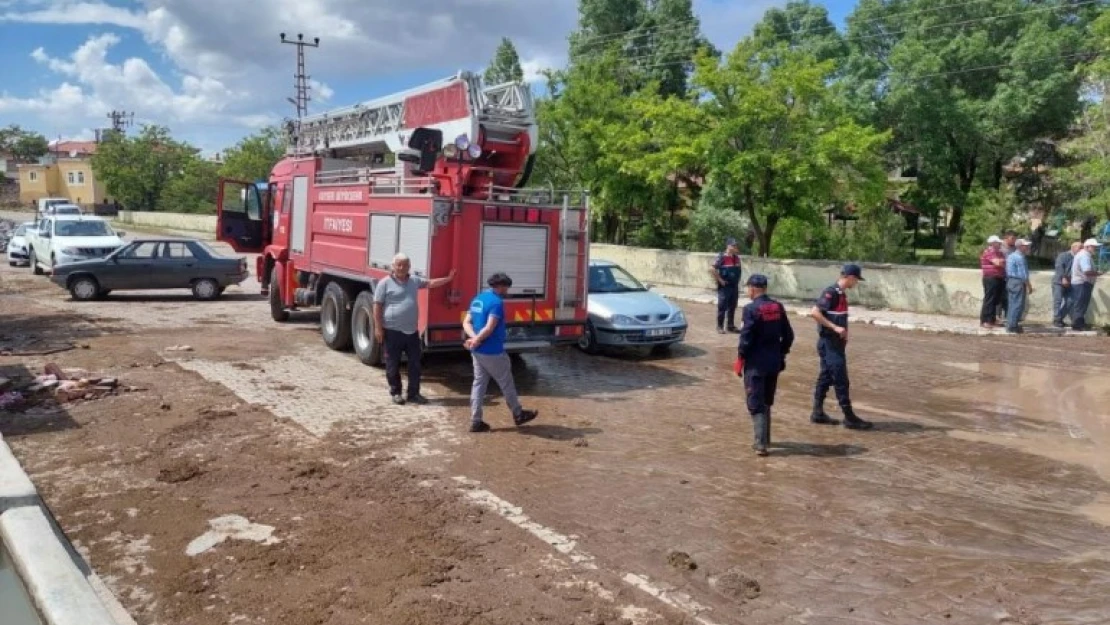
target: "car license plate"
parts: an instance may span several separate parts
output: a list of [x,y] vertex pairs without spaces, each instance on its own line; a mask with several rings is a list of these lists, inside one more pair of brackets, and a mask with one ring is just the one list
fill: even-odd
[[647,330],[647,336],[651,337],[668,336],[671,334],[671,330],[668,328],[656,328]]

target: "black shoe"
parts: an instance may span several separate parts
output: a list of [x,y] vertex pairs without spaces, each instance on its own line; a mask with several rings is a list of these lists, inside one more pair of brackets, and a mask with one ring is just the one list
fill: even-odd
[[425,405],[430,402],[421,394],[411,395],[412,396],[407,397],[407,402],[412,403],[418,405]]
[[1061,321],[1054,321],[1052,325],[1056,328],[1061,329],[1065,329],[1065,324]]
[[839,425],[840,421],[831,417],[822,411],[811,414],[810,419],[811,423],[823,425]]
[[483,421],[481,421],[472,424],[468,432],[475,433],[486,433],[491,431],[491,427]]
[[393,394],[392,397],[392,402],[396,405],[405,405],[405,400],[403,396],[399,394]]
[[845,418],[843,424],[845,428],[856,430],[869,430],[873,428],[873,423],[860,418],[850,409],[845,412]]
[[517,427],[523,425],[535,419],[538,415],[538,411],[530,410],[522,410],[518,415],[514,416],[514,423]]

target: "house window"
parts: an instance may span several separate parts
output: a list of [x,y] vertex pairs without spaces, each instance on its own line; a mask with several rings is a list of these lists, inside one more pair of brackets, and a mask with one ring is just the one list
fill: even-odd
[[83,171],[78,171],[77,174],[77,184],[82,185],[85,183],[85,175]]
[[75,172],[71,171],[66,174],[68,175],[67,176],[68,184],[72,185],[76,184]]
[[37,182],[38,178],[38,173],[35,171],[30,171],[28,174],[28,180],[31,182]]

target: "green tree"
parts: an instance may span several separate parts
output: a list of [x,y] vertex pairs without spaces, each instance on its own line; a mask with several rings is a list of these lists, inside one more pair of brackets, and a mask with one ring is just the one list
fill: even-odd
[[169,181],[160,198],[159,206],[162,210],[178,212],[212,214],[216,213],[216,204],[218,192],[218,164],[203,159],[196,155],[192,155],[185,162],[179,173]]
[[818,62],[808,53],[780,45],[770,50],[751,38],[740,43],[722,64],[704,53],[699,59],[693,82],[700,94],[688,106],[703,106],[706,123],[702,135],[689,138],[692,144],[705,144],[710,168],[737,200],[754,228],[761,255],[770,255],[776,226],[785,218],[792,217],[813,222],[823,208],[837,199],[865,205],[882,201],[886,177],[881,151],[889,136],[855,122],[828,82],[836,67],[832,61]]
[[493,85],[511,82],[519,82],[523,81],[524,76],[517,50],[509,38],[502,38],[501,42],[496,51],[493,59],[485,71],[483,79],[486,85]]
[[762,19],[756,26],[753,33],[753,38],[760,46],[772,49],[783,43],[791,49],[806,52],[819,61],[834,61],[839,65],[847,59],[849,52],[847,42],[829,18],[827,7],[812,4],[807,0],[791,0],[782,8],[773,7],[767,10]]
[[191,158],[196,158],[196,149],[173,139],[166,127],[149,125],[143,127],[138,136],[130,137],[113,133],[107,140],[102,142],[92,160],[92,167],[98,179],[104,183],[109,195],[118,198],[127,208],[135,210],[157,210],[164,191],[174,177],[178,176]]
[[[1056,171],[1062,194],[1070,205],[1069,217],[1080,218],[1089,215],[1101,215],[1110,220],[1110,99],[1110,61],[1096,56],[1083,70],[1087,101],[1069,137],[1058,147],[1068,166]],[[1110,11],[1099,16],[1091,25],[1092,48],[1104,50],[1110,49]]]
[[996,190],[1001,185],[1005,165],[1038,138],[1061,136],[1079,111],[1078,76],[1074,71],[1082,44],[1082,32],[1090,10],[1064,0],[983,0],[955,3],[944,0],[862,0],[848,20],[848,38],[852,51],[849,73],[858,112],[879,127],[893,129],[892,152],[898,162],[920,164],[918,183],[952,211],[944,256],[953,256],[969,195],[977,182]]
[[42,134],[22,129],[19,125],[12,124],[6,128],[0,128],[0,153],[9,154],[17,160],[24,161],[33,161],[47,154],[49,150],[49,143]]
[[285,156],[286,142],[284,136],[277,127],[269,127],[242,139],[233,147],[225,151],[223,164],[219,170],[219,175],[228,178],[251,181],[262,179],[268,179],[273,166]]

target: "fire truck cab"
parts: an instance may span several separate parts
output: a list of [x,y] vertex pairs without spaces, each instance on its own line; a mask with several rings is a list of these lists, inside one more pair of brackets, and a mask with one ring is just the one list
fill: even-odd
[[419,329],[427,351],[460,350],[465,337],[461,325],[470,303],[493,273],[506,272],[514,281],[506,302],[509,352],[519,352],[578,342],[587,319],[589,231],[588,197],[582,192],[524,188],[534,159],[537,133],[530,91],[519,82],[483,88],[479,76],[467,72],[403,93],[309,117],[287,124],[288,154],[273,167],[268,182],[221,180],[218,202],[218,238],[242,253],[257,253],[256,272],[275,322],[287,321],[291,311],[319,307],[324,344],[337,351],[352,348],[365,364],[381,365],[383,352],[374,335],[373,292],[377,282],[389,276],[394,255],[401,251],[411,259],[413,274],[430,280],[457,271],[452,283],[437,290],[421,290]]

